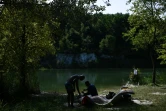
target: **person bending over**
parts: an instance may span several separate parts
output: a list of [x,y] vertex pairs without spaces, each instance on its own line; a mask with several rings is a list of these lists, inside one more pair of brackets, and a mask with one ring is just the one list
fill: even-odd
[[[87,89],[84,89],[83,94],[85,97],[86,95],[97,96],[98,94],[97,90],[95,86],[95,85],[89,83],[91,82],[87,81],[86,80],[85,84],[87,87]],[[84,91],[87,91],[85,94]]]
[[74,100],[74,96],[75,88],[75,86],[78,92],[80,97],[81,94],[79,90],[78,81],[80,80],[81,81],[85,79],[85,76],[83,75],[74,75],[72,76],[66,81],[65,86],[67,93],[67,97],[68,107],[74,107],[73,104]]

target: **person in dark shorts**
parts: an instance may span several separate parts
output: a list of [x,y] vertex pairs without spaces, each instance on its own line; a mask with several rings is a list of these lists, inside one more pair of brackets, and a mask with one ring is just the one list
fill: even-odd
[[[98,94],[98,92],[95,86],[95,85],[89,83],[91,82],[87,81],[86,80],[85,84],[87,87],[87,89],[84,89],[83,94],[85,97],[86,95],[97,96]],[[84,91],[87,91],[85,94]]]
[[68,107],[74,107],[73,104],[74,100],[74,96],[75,88],[75,86],[79,94],[80,97],[81,95],[81,94],[79,90],[78,81],[80,80],[81,81],[85,79],[85,76],[83,75],[74,75],[72,76],[66,81],[65,86],[67,93],[67,97]]

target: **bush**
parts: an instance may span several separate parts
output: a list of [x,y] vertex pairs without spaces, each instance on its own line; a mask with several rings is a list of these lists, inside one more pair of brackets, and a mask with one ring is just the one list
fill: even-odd
[[[152,74],[144,75],[145,76],[140,76],[140,73],[139,75],[139,83],[142,85],[151,85],[152,83]],[[156,72],[156,83],[159,84],[166,84],[166,76],[165,72]]]
[[[141,75],[140,77],[141,74],[140,69],[136,68],[138,69],[134,68],[133,71],[130,72],[129,79],[131,83],[136,84],[140,84],[141,80]],[[136,71],[136,74],[133,73]]]

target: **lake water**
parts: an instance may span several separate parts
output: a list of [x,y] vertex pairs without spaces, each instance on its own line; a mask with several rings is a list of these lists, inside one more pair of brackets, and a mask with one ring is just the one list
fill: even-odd
[[[81,74],[85,75],[85,80],[80,82],[79,81],[80,91],[85,88],[84,82],[87,80],[91,82],[91,83],[96,85],[97,89],[99,90],[107,88],[108,89],[114,87],[119,87],[125,84],[129,79],[129,75],[132,70],[133,69],[112,69],[106,68],[108,69],[65,69],[47,70],[40,70],[38,73],[39,77],[40,87],[41,91],[53,91],[62,93],[66,91],[65,90],[64,84],[69,77],[75,74]],[[142,73],[140,74],[152,74],[152,69],[148,69],[144,70],[141,70]]]

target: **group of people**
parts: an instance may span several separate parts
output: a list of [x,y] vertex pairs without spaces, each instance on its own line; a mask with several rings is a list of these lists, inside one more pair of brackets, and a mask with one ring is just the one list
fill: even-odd
[[[74,75],[72,76],[66,81],[65,86],[67,93],[67,97],[68,107],[75,107],[73,106],[74,100],[74,93],[76,90],[77,89],[79,96],[80,98],[81,96],[81,95],[78,84],[79,81],[83,81],[85,78],[85,76],[83,75]],[[97,90],[95,86],[95,85],[92,84],[88,81],[86,81],[85,84],[87,88],[82,91],[83,95],[84,96],[89,95],[93,96],[97,96],[98,94]],[[84,92],[85,91],[87,92]]]

